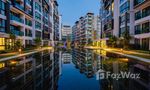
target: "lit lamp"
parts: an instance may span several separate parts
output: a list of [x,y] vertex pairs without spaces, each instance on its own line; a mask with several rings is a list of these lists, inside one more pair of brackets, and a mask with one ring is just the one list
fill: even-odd
[[22,51],[22,49],[17,50],[19,51],[20,54]]
[[121,47],[121,52],[123,52],[123,49]]

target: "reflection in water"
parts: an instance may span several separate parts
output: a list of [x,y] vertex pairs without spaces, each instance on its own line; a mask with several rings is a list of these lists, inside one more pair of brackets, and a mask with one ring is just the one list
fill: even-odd
[[[112,78],[99,80],[100,90],[150,90],[150,64],[142,62],[128,58],[127,58],[123,56],[111,53],[101,50],[97,50],[93,51],[89,50],[73,50],[72,53],[73,58],[72,61],[80,71],[80,73],[84,73],[87,77],[88,78],[92,78],[98,70],[110,71],[112,73],[118,73],[121,71],[135,73],[140,73],[140,79],[121,79],[117,80],[113,79]],[[99,90],[98,88],[97,90]]]
[[[53,52],[49,51],[45,51],[22,57],[15,59],[0,62],[0,90],[150,90],[150,64],[142,62],[122,56],[115,54],[109,53],[105,51],[101,50],[72,50],[71,52],[65,51],[57,51]],[[135,73],[140,73],[140,79],[121,79],[117,80],[110,78],[106,79],[96,80],[96,76],[95,73],[100,70],[113,72],[111,73],[118,73],[121,71]]]
[[67,52],[63,52],[65,53],[62,53],[62,60],[64,64],[68,64],[71,63],[72,57],[71,53]]
[[59,75],[59,62],[58,58],[59,54],[57,53],[52,53],[49,51],[44,51],[42,52],[33,54],[28,56],[22,57],[15,59],[2,62],[0,62],[0,90],[57,90],[57,83]]

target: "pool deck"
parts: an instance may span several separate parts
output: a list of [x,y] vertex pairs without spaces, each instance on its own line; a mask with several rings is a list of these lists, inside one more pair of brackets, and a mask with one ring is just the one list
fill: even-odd
[[130,51],[118,49],[112,48],[106,48],[92,47],[84,47],[87,49],[100,50],[100,49],[103,50],[113,53],[114,53],[125,56],[126,57],[127,57],[139,60],[140,61],[147,62],[145,63],[150,63],[150,59],[148,58],[141,57],[139,56],[132,55],[130,54],[134,54],[141,55],[146,57],[150,57],[150,54],[146,53],[148,54],[144,53],[141,53],[132,51],[128,50]]
[[52,50],[54,48],[51,47],[46,48],[36,49],[29,52],[21,53],[14,53],[14,55],[3,58],[0,59],[0,61],[4,61],[16,58],[28,55],[32,54],[45,50]]

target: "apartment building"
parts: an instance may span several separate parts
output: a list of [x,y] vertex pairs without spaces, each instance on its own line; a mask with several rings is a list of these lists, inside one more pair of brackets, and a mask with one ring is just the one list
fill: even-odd
[[149,9],[150,3],[150,1],[148,0],[101,0],[100,11],[100,18],[102,26],[101,33],[101,41],[105,41],[106,45],[109,38],[109,37],[113,35],[114,36],[121,38],[125,31],[129,31],[129,33],[132,38],[130,41],[130,43],[134,48],[139,49],[150,50],[150,30],[149,25],[150,27],[149,20],[149,16],[150,16],[149,12],[150,8]]
[[58,40],[59,42],[59,30],[60,32],[59,28],[60,24],[59,26],[59,19],[60,17],[58,11],[58,4],[56,0],[54,0],[53,7],[53,24],[54,34],[53,38],[56,42],[56,44]]
[[[9,0],[11,1],[4,0],[0,0],[0,50],[5,50],[10,49],[10,47],[14,46],[14,44],[12,40],[10,38],[10,34],[14,34],[16,37],[16,38],[21,40],[25,48],[26,47],[34,45],[34,39],[37,38],[41,38],[42,40],[42,45],[50,45],[54,39],[53,38],[54,34],[53,34],[56,29],[52,26],[57,24],[53,23],[56,22],[56,21],[53,14],[54,10],[56,10],[58,15],[58,8],[54,6],[57,2],[56,0]],[[58,29],[59,29],[59,25],[58,25]],[[59,22],[57,23],[59,24]],[[59,21],[59,18],[58,19]]]
[[75,25],[73,27],[73,35],[74,35],[73,39],[76,44],[83,46],[88,44],[92,42],[93,37],[92,36],[94,35],[92,35],[94,28],[94,13],[89,13],[91,12],[87,13],[86,15],[79,18],[79,21],[75,22]]
[[94,19],[94,28],[92,36],[93,38],[92,39],[94,47],[95,46],[100,46],[101,43],[100,42],[101,37],[100,39],[101,31],[101,24],[99,15],[97,16],[95,16]]
[[72,29],[70,25],[63,25],[62,28],[62,41],[67,41],[65,40],[70,39],[71,42],[72,36],[71,38],[72,34]]
[[133,4],[134,16],[135,16],[134,19],[135,20],[134,23],[135,28],[134,31],[134,36],[135,40],[134,43],[139,47],[136,47],[142,49],[146,50],[150,50],[150,1],[148,0],[135,0],[133,1],[131,0]]

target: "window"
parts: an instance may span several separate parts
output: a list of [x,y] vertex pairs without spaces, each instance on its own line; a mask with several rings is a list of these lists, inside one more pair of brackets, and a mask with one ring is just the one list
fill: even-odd
[[36,36],[37,38],[41,38],[41,32],[40,31],[36,31]]
[[142,10],[142,17],[145,17],[150,15],[150,6]]
[[35,18],[39,20],[41,20],[41,15],[37,12],[35,12]]
[[149,22],[145,22],[147,23],[142,24],[142,33],[148,33],[150,29],[150,28],[149,24],[150,26]]
[[[126,28],[125,27],[121,27],[123,28],[120,28],[120,36],[123,36],[124,32],[125,34]],[[127,29],[129,32],[129,26],[127,26]]]
[[41,12],[41,7],[36,1],[35,4],[35,9]]
[[144,2],[145,1],[147,0],[134,0],[134,6],[138,5]]
[[35,22],[35,28],[37,29],[41,29],[41,23],[40,23],[36,21]]
[[141,11],[139,11],[135,13],[135,20],[141,19],[142,15],[141,16]]
[[0,32],[5,32],[5,20],[1,19],[0,20]]
[[120,0],[120,4],[124,2],[126,0]]
[[141,26],[140,25],[136,25],[135,28],[135,34],[140,34],[141,32]]
[[5,15],[5,3],[2,1],[0,1],[0,14]]
[[[126,20],[127,18],[127,23],[131,22],[130,21],[130,14],[128,12],[127,15],[124,15],[120,17],[120,25],[125,25],[126,24]],[[126,18],[126,16],[127,16],[127,17]]]
[[121,14],[127,12],[129,10],[130,6],[130,4],[128,0],[127,2],[126,2],[122,5],[120,7],[120,12]]

